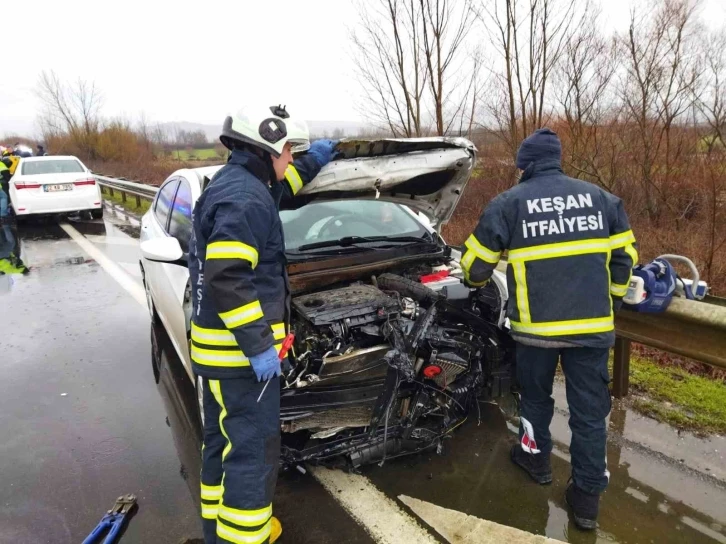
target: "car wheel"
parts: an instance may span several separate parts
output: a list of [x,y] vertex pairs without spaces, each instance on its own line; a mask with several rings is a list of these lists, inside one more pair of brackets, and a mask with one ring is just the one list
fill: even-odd
[[104,211],[102,206],[100,209],[94,209],[90,211],[92,219],[103,219],[103,215]]

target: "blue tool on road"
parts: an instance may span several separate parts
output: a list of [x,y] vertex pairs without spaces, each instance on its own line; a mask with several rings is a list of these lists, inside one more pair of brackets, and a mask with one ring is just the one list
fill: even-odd
[[93,544],[100,543],[100,539],[104,533],[108,530],[108,534],[102,544],[113,544],[119,534],[128,514],[136,503],[136,495],[128,494],[118,498],[112,508],[104,515],[99,523],[95,528],[83,542],[82,544]]

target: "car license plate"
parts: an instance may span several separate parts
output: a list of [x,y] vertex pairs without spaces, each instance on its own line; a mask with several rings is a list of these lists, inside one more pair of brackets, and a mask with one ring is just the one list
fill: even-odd
[[68,191],[73,190],[73,184],[55,184],[51,185],[43,185],[44,192]]

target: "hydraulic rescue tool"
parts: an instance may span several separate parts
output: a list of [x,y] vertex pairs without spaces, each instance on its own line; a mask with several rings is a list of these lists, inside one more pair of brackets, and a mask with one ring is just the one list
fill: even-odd
[[[662,312],[667,309],[674,295],[693,300],[700,300],[704,298],[709,290],[707,284],[699,279],[699,273],[693,262],[686,257],[668,254],[660,256],[650,263],[634,267],[632,277],[626,294],[623,300],[627,309],[638,312],[653,313]],[[692,274],[692,278],[688,279],[681,278],[672,266],[671,261],[677,261],[687,264]]]

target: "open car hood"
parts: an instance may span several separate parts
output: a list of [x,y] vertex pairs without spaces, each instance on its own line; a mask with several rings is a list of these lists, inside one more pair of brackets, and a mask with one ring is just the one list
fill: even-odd
[[297,194],[301,197],[293,206],[319,200],[359,199],[378,199],[405,205],[426,215],[435,227],[439,228],[450,219],[471,175],[476,160],[476,148],[469,140],[461,138],[433,137],[409,139],[343,139],[337,146],[338,155],[335,160],[322,168],[318,176]]

